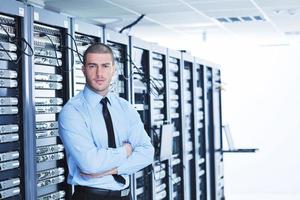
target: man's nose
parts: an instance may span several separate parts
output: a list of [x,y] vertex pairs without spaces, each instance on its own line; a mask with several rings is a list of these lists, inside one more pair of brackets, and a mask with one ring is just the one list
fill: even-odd
[[101,66],[98,66],[96,69],[96,75],[100,76],[101,75],[103,74],[103,70]]

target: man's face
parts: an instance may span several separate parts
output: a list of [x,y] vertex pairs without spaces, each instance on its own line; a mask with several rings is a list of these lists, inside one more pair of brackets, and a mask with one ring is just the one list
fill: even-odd
[[86,78],[87,83],[89,87],[97,93],[103,96],[105,96],[108,92],[109,86],[115,71],[115,66],[113,65],[112,58],[111,54],[107,53],[102,54],[98,53],[88,53],[86,57],[86,62],[82,69],[83,72]]

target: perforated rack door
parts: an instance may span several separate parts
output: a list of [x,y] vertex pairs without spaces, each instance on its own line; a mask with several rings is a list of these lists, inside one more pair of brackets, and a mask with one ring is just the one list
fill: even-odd
[[23,190],[22,186],[23,180],[23,173],[22,169],[23,165],[23,145],[22,140],[23,136],[22,115],[23,114],[22,107],[22,71],[21,58],[18,52],[20,42],[14,39],[20,37],[19,23],[18,18],[0,14],[0,25],[1,23],[0,32],[0,199],[8,199],[15,200],[23,198]]
[[180,76],[181,78],[180,69],[180,58],[181,56],[179,52],[169,52],[168,62],[169,80],[169,100],[170,118],[173,125],[173,153],[171,161],[172,173],[171,178],[172,176],[172,185],[173,189],[172,194],[174,200],[179,200],[183,199],[184,192],[183,189],[183,168],[184,170],[183,163],[182,141],[181,118],[181,100],[180,89],[181,81]]
[[151,59],[150,66],[150,93],[151,125],[152,137],[155,138],[153,142],[155,149],[155,155],[153,183],[153,198],[161,200],[162,199],[170,199],[169,176],[169,158],[164,158],[160,157],[160,151],[163,151],[163,144],[161,144],[161,135],[162,125],[167,122],[167,109],[166,102],[167,104],[166,71],[166,57],[167,49],[162,47],[153,45],[150,58]]
[[221,110],[222,112],[221,103],[221,73],[220,69],[213,67],[212,70],[212,80],[213,102],[213,116],[214,144],[215,174],[216,200],[220,200],[224,199],[224,166],[222,147],[222,123]]
[[36,129],[36,136],[37,188],[37,195],[39,200],[47,198],[54,199],[58,199],[63,198],[66,194],[66,169],[64,148],[58,136],[58,115],[62,107],[66,100],[66,95],[67,85],[65,84],[67,71],[65,60],[66,58],[65,51],[61,48],[66,45],[64,39],[66,36],[63,29],[41,24],[35,22],[34,27],[34,81],[35,113]]
[[205,119],[206,123],[205,124],[205,134],[207,143],[207,147],[208,151],[206,152],[207,180],[207,199],[211,200],[218,199],[217,196],[218,187],[217,186],[217,176],[216,171],[218,163],[217,161],[218,157],[218,153],[215,150],[216,146],[216,137],[219,137],[215,133],[214,117],[219,111],[215,109],[214,102],[215,101],[214,92],[213,68],[210,66],[205,66],[204,74],[205,80],[204,90],[205,92],[205,113],[206,111]]
[[[139,40],[135,40],[131,39],[131,57],[132,63],[131,61],[132,81],[132,102],[134,106],[140,115],[145,127],[146,132],[150,135],[150,119],[149,88],[149,84],[146,80],[149,76],[149,58],[150,54],[149,49],[147,49],[145,43],[141,44]],[[152,174],[147,168],[140,171],[133,175],[133,182],[132,187],[133,185],[132,191],[134,191],[134,199],[141,200],[145,200],[152,199]]]
[[195,140],[195,179],[196,185],[195,196],[195,200],[206,200],[207,191],[206,170],[206,147],[205,126],[205,122],[204,91],[204,65],[199,62],[196,62],[194,71],[195,97],[194,103],[195,113],[195,120],[194,118],[195,128],[194,126],[195,134],[194,136]]
[[184,169],[184,181],[185,199],[193,199],[194,195],[193,194],[195,190],[195,163],[194,150],[195,152],[194,145],[194,115],[193,100],[194,102],[193,95],[193,61],[189,60],[183,60],[183,77],[182,90],[181,94],[183,98],[183,122],[183,144],[184,158],[183,160],[185,168]]

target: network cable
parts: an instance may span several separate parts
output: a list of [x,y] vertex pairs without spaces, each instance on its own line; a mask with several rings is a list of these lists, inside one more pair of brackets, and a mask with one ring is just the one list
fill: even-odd
[[67,33],[66,34],[70,36],[75,45],[75,49],[77,50],[70,49],[73,51],[71,52],[76,52],[81,63],[84,64],[82,59],[83,55],[81,54],[80,53],[78,49],[78,47],[75,39],[71,34]]
[[53,47],[55,55],[56,60],[57,62],[57,66],[61,65],[59,63],[59,62],[57,54],[57,53],[56,49],[57,50],[56,46],[53,42],[53,41],[49,35],[45,33],[41,33],[43,32],[39,33],[40,38],[41,37],[45,37],[46,36],[51,43]]
[[[34,54],[33,50],[31,46],[25,39],[26,38],[20,37],[14,37],[10,36],[10,35],[4,26],[0,23],[0,26],[3,30],[7,36],[8,37],[8,41],[16,45],[18,50],[20,50],[22,54],[15,62],[9,54],[8,51],[4,48],[2,44],[1,43],[1,47],[6,53],[13,63],[14,62],[16,65],[19,62],[22,56],[22,55],[26,55],[30,57],[34,55]],[[25,43],[25,46],[23,50],[22,46],[21,48],[18,43],[20,41]],[[31,52],[32,53],[26,53],[26,50],[28,46]]]
[[[161,89],[156,85],[159,84],[160,84],[161,87],[164,87],[158,82],[154,82],[158,79],[150,75],[149,74],[149,78],[147,78],[144,72],[138,67],[136,65],[129,54],[126,53],[126,54],[129,59],[129,61],[138,72],[132,73],[130,76],[131,77],[123,77],[127,79],[128,79],[133,76],[135,74],[139,75],[141,79],[141,80],[147,87],[147,83],[148,81],[150,86],[150,90],[149,92],[155,96],[158,97],[160,95],[162,95],[166,92],[162,89]],[[153,92],[156,91],[157,93]]]

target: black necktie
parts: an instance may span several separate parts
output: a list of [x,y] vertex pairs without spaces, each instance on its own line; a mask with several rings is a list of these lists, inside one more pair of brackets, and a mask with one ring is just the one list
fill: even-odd
[[[115,138],[112,121],[111,116],[107,107],[108,98],[106,97],[104,97],[101,101],[101,103],[103,106],[102,110],[103,116],[104,117],[107,130],[108,136],[108,147],[115,148],[116,148]],[[121,175],[113,174],[115,175],[112,175],[115,180],[120,183],[125,184],[126,181],[125,180]]]

